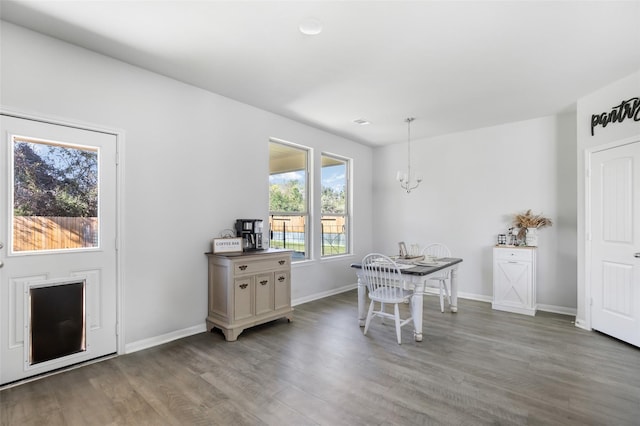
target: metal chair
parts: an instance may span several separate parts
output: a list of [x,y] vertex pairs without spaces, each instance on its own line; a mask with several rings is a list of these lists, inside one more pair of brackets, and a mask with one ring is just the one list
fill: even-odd
[[[447,302],[451,305],[449,285],[447,283],[448,280],[450,283],[450,269],[448,271],[429,276],[428,279],[432,281],[438,281],[439,285],[439,292],[441,312],[444,312],[444,296],[446,296]],[[426,257],[431,256],[437,259],[450,257],[451,255],[449,248],[443,244],[437,243],[427,245],[423,250],[422,253]]]
[[[401,344],[401,327],[405,325],[413,320],[412,316],[405,319],[401,319],[399,313],[399,304],[409,302],[413,295],[413,291],[402,289],[403,282],[400,270],[397,264],[387,256],[377,253],[373,253],[364,257],[362,264],[363,275],[367,288],[369,297],[371,301],[365,323],[364,335],[366,335],[372,318],[376,316],[394,319],[398,344]],[[394,304],[394,314],[385,312],[385,304]],[[375,311],[375,302],[380,303],[380,309]]]

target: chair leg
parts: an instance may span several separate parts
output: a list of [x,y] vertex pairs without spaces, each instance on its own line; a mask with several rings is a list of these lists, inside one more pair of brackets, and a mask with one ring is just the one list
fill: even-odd
[[399,311],[399,307],[398,303],[394,303],[394,310],[395,322],[397,338],[398,344],[401,344],[401,327]]
[[440,280],[440,285],[439,294],[440,302],[441,312],[444,313],[443,291],[445,284],[444,280]]
[[374,301],[372,300],[369,307],[368,313],[366,318],[364,332],[363,334],[366,335],[372,318],[373,316],[374,305]]

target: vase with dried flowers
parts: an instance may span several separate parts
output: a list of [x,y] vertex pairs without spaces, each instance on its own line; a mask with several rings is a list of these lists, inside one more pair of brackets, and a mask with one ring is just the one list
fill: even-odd
[[519,228],[518,239],[525,240],[527,246],[537,246],[537,230],[541,228],[552,226],[552,222],[550,218],[545,217],[540,214],[533,214],[530,209],[523,213],[515,214],[513,224]]

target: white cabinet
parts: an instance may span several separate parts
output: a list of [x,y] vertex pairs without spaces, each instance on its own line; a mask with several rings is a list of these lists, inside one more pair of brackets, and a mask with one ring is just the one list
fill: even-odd
[[291,251],[270,249],[265,251],[218,255],[207,253],[209,262],[208,295],[208,315],[206,321],[208,331],[215,327],[222,329],[227,341],[235,341],[240,333],[247,328],[283,317],[292,320],[291,295]]
[[493,296],[492,309],[507,311],[535,316],[537,306],[536,301],[536,247],[502,247],[496,246],[493,250]]

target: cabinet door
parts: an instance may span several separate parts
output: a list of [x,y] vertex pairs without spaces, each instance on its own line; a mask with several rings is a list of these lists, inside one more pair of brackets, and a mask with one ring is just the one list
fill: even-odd
[[494,299],[496,303],[518,307],[529,307],[531,303],[531,270],[532,266],[530,262],[506,261],[500,260],[495,263],[495,276]]
[[275,278],[274,286],[275,288],[274,294],[275,296],[275,302],[274,309],[277,310],[282,308],[286,308],[290,307],[291,303],[290,278],[290,273],[287,271],[279,271],[274,274]]
[[256,276],[255,291],[255,314],[258,315],[273,311],[274,302],[273,279],[273,273],[266,274],[261,274]]
[[253,315],[252,302],[253,284],[252,277],[245,277],[241,278],[237,278],[234,282],[234,319],[239,320],[251,317]]

